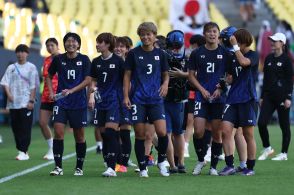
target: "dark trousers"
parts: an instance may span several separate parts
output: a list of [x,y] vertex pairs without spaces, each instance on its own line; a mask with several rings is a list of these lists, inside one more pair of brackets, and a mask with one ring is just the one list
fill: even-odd
[[10,109],[11,125],[13,132],[16,144],[16,148],[20,151],[25,152],[27,152],[31,141],[31,135],[33,116],[33,110],[29,110],[25,108],[21,108],[23,109]]
[[263,147],[268,147],[270,146],[269,135],[267,126],[271,118],[274,111],[277,110],[279,120],[279,124],[282,131],[282,148],[281,152],[283,153],[287,153],[288,151],[289,146],[291,137],[290,124],[289,114],[290,108],[285,109],[283,101],[279,101],[272,98],[266,97],[265,97],[261,106],[260,117],[259,115],[258,126],[260,135],[263,145]]

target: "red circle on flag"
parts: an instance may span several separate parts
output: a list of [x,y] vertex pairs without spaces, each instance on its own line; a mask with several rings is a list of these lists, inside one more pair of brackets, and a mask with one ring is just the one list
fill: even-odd
[[185,5],[184,10],[186,15],[189,16],[193,16],[197,14],[200,8],[199,2],[196,0],[188,0],[186,4]]

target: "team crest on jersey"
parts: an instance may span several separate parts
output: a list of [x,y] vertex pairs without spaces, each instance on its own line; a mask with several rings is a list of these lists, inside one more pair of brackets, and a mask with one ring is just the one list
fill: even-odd
[[271,66],[271,62],[270,62],[266,65]]
[[205,55],[201,55],[200,58],[204,59],[205,57]]
[[217,55],[217,59],[222,59],[223,57],[223,55]]
[[143,56],[140,56],[137,58],[142,59],[143,59]]
[[66,65],[66,62],[62,62],[62,65]]
[[115,64],[111,64],[110,63],[109,68],[115,68]]
[[159,56],[154,56],[155,60],[159,60]]
[[82,65],[82,61],[78,61],[76,64],[78,65],[76,66],[81,66]]
[[277,66],[282,66],[282,64],[283,63],[279,62],[278,61]]

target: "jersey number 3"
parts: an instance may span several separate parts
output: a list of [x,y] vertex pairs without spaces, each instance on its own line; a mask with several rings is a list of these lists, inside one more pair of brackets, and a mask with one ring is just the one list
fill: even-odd
[[151,74],[152,72],[152,64],[147,64],[148,69],[147,74]]

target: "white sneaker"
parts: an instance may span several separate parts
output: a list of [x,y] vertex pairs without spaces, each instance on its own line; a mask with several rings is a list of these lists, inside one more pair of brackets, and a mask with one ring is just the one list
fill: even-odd
[[277,155],[273,158],[272,159],[272,160],[277,161],[281,161],[288,160],[287,155],[287,153],[281,153]]
[[184,151],[184,157],[186,158],[190,157],[189,152],[189,144],[185,142]]
[[43,159],[48,160],[54,160],[54,156],[53,151],[52,149],[49,149],[47,153],[44,155]]
[[62,176],[63,174],[63,170],[57,166],[58,167],[55,167],[53,171],[50,172],[50,175],[53,176]]
[[16,160],[21,160],[19,161],[25,160],[29,160],[29,156],[28,153],[26,153],[19,151],[18,155],[16,156]]
[[205,162],[199,162],[199,160],[195,167],[192,173],[194,175],[199,175],[201,172],[202,168],[206,165]]
[[263,151],[262,151],[260,156],[259,156],[258,160],[264,160],[268,158],[268,156],[272,155],[274,152],[274,151],[271,147],[271,146],[268,147],[263,149]]
[[218,156],[218,159],[221,161],[225,160],[225,156],[223,152],[222,154]]
[[205,156],[204,159],[206,162],[210,162],[211,160],[211,147],[209,147]]
[[131,167],[137,167],[137,165],[135,163],[134,164],[130,158],[128,161],[128,166]]
[[165,167],[170,167],[170,165],[168,161],[166,160],[165,160],[162,162]]
[[218,176],[219,175],[217,170],[213,168],[210,168],[209,173],[209,175],[214,176]]
[[115,171],[110,167],[108,167],[108,168],[104,173],[103,171],[102,176],[107,177],[116,177],[117,176]]
[[141,172],[140,170],[139,176],[143,178],[148,178],[149,176],[148,175],[148,171],[146,170],[142,170]]
[[164,163],[164,160],[162,163],[158,163],[157,165],[160,171],[160,174],[163,176],[168,177],[170,175],[167,168],[166,163]]
[[74,176],[83,176],[83,170],[79,168],[76,168],[75,173],[74,171]]

